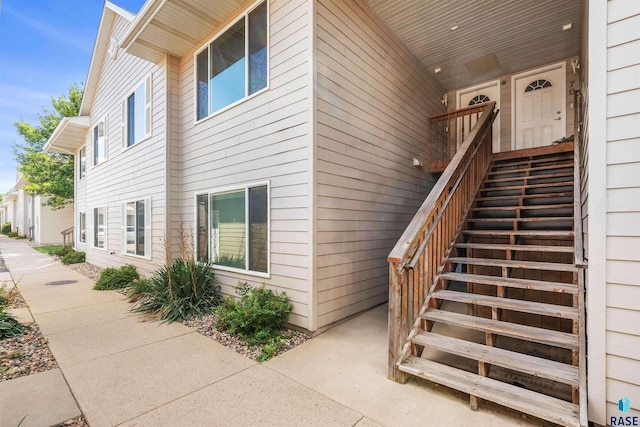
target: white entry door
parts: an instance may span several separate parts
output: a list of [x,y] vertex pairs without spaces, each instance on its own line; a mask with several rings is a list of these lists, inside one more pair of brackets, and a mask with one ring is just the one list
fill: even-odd
[[[496,110],[500,109],[500,80],[495,80],[459,90],[456,94],[457,102],[457,108],[463,108],[485,102],[496,101]],[[500,115],[498,115],[495,120],[493,126],[493,152],[500,152]],[[475,120],[473,120],[471,125],[475,125]]]
[[513,121],[514,149],[523,149],[549,145],[554,141],[566,136],[566,101],[565,96],[566,78],[565,63],[560,63],[552,66],[513,76],[512,81],[512,100],[514,107],[512,114]]

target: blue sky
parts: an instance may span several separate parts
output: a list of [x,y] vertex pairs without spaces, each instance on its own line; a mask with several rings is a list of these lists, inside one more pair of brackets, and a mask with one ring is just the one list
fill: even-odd
[[[23,117],[30,123],[36,123],[38,113],[45,107],[51,107],[50,98],[66,94],[71,83],[84,83],[89,67],[93,48],[104,3],[100,0],[0,0],[0,193],[4,194],[15,184],[16,164],[13,159],[12,146],[21,140],[12,124]],[[113,0],[114,4],[137,14],[145,0]]]

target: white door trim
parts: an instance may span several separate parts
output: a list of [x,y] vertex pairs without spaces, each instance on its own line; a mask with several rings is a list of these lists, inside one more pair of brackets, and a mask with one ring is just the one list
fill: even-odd
[[566,128],[566,117],[567,113],[566,108],[566,63],[564,60],[563,62],[551,64],[546,66],[530,70],[517,74],[512,75],[511,80],[511,150],[516,150],[516,97],[517,93],[515,88],[516,80],[530,76],[561,68],[563,77],[561,82],[562,104],[564,107],[564,122]]
[[[467,107],[461,105],[461,96],[465,93],[495,86],[499,97],[495,99],[496,105],[496,111],[500,109],[501,85],[500,79],[496,79],[460,89],[456,91],[456,105],[458,109]],[[498,114],[494,122],[494,129],[498,133],[494,132],[492,150],[495,153],[500,152],[500,133],[501,129],[500,124],[500,114]]]

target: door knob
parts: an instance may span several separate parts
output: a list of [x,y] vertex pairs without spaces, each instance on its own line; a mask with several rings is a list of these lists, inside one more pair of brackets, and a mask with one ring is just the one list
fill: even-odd
[[556,117],[558,118],[554,118],[553,120],[561,120],[561,117]]

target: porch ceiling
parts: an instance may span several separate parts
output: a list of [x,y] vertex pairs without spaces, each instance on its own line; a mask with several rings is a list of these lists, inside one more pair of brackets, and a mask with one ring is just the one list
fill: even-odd
[[147,1],[137,16],[125,39],[121,42],[121,46],[130,53],[153,62],[158,62],[165,52],[180,58],[186,54],[196,45],[210,35],[214,30],[234,16],[248,0],[153,0]]
[[[365,0],[373,10],[417,57],[447,90],[465,87],[476,83],[559,60],[579,54],[581,29],[581,0],[488,0],[482,1],[454,0]],[[475,60],[477,72],[472,73],[466,64]],[[570,22],[573,28],[565,31],[561,28]],[[492,67],[493,54],[497,60],[497,67]],[[437,68],[442,68],[438,74],[433,71]],[[459,27],[455,30],[450,29],[454,24]]]

